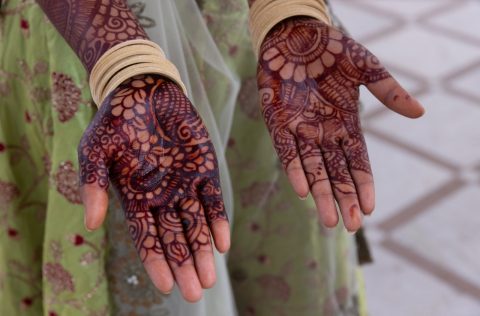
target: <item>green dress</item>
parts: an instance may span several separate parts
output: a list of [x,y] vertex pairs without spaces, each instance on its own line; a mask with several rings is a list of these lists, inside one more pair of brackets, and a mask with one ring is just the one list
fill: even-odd
[[[89,93],[86,72],[74,53],[49,22],[33,0],[8,0],[3,3],[0,13],[0,315],[174,315],[174,305],[182,303],[156,291],[145,274],[128,235],[118,201],[112,201],[106,226],[94,232],[84,231],[83,214],[78,188],[76,147],[82,134],[96,111]],[[239,315],[364,315],[364,305],[353,237],[340,227],[328,230],[318,223],[313,200],[302,201],[295,195],[282,171],[259,111],[256,89],[256,66],[246,26],[247,3],[240,0],[203,0],[198,2],[209,29],[228,65],[242,81],[227,152],[227,159],[232,179],[235,208],[232,243],[228,264],[231,282]],[[242,27],[246,30],[234,39],[228,36],[228,29]],[[146,12],[136,12],[143,21],[155,23],[155,17],[148,17]],[[207,92],[214,97],[217,90],[213,87]],[[132,1],[137,9],[142,1]]]

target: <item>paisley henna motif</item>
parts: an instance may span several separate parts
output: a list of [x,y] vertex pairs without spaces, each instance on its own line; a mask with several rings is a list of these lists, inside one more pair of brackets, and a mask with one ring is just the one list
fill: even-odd
[[109,176],[122,201],[130,231],[142,260],[146,261],[151,253],[163,254],[170,262],[180,266],[195,252],[210,248],[210,236],[209,225],[218,220],[226,220],[219,180],[218,167],[214,149],[202,120],[178,86],[157,76],[149,75],[135,77],[121,85],[105,101],[99,112],[85,133],[79,147],[79,156],[82,184],[96,184],[107,189]]
[[92,69],[98,59],[106,51],[111,47],[126,40],[135,39],[143,39],[148,38],[132,12],[127,5],[125,0],[37,0],[37,1],[48,17],[79,57],[89,72]]
[[[312,18],[295,17],[278,24],[267,36],[262,45],[259,59],[258,80],[263,115],[272,137],[275,148],[285,169],[298,155],[303,162],[305,174],[311,188],[318,182],[329,180],[335,193],[354,194],[356,189],[350,173],[358,171],[371,175],[371,171],[365,142],[362,134],[358,112],[359,85],[379,81],[390,77],[389,73],[381,66],[377,58],[362,46],[336,29]],[[307,163],[316,157],[316,163]]]

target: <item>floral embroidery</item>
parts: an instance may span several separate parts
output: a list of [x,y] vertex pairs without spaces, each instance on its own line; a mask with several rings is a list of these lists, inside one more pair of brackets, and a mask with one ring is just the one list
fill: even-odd
[[22,32],[25,37],[29,37],[30,33],[30,26],[28,20],[21,18],[20,21],[20,27]]
[[48,262],[44,264],[43,269],[43,275],[48,282],[52,285],[52,290],[54,294],[58,294],[64,291],[75,292],[75,287],[73,281],[72,275],[64,268],[60,262],[63,253],[60,242],[55,241],[50,242],[50,250],[54,259],[54,262]]
[[52,289],[55,294],[59,294],[60,292],[67,291],[74,292],[74,286],[72,276],[61,264],[57,263],[45,263],[43,271],[44,275],[48,282],[52,285]]
[[71,161],[67,161],[61,163],[55,175],[54,174],[54,179],[58,192],[63,195],[66,199],[72,203],[77,204],[81,204],[81,199],[79,189],[79,183],[78,174],[76,170],[75,170]]
[[53,106],[59,114],[59,122],[65,122],[71,119],[77,111],[79,107],[81,100],[81,92],[80,88],[76,85],[71,77],[65,74],[61,73],[53,72],[52,75],[53,84],[52,91],[52,96]]
[[[14,199],[18,197],[20,193],[18,188],[15,184],[8,182],[0,180],[0,206],[4,207],[9,205]],[[3,143],[2,146],[4,146]]]

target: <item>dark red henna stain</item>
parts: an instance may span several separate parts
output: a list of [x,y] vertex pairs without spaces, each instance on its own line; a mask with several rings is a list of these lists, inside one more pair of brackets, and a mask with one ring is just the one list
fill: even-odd
[[[349,171],[362,171],[371,175],[370,166],[358,114],[359,85],[376,82],[390,77],[389,73],[381,66],[377,58],[361,45],[334,28],[314,19],[308,18],[296,17],[284,21],[271,30],[262,45],[259,58],[258,81],[263,116],[272,137],[275,148],[285,169],[298,153],[304,163],[304,168],[311,187],[318,182],[326,180],[327,174],[336,193],[355,194],[355,188]],[[319,164],[315,167],[305,168],[305,160],[314,157],[323,157],[324,164]]]
[[76,53],[88,71],[92,69],[96,62],[108,49],[117,44],[132,39],[147,39],[146,34],[129,8],[124,0],[36,0],[53,24],[62,35]]
[[393,99],[395,101],[397,101],[399,97],[398,95],[395,95]]
[[138,76],[119,86],[104,103],[85,133],[79,146],[79,156],[82,184],[97,184],[103,188],[107,189],[110,173],[112,182],[121,199],[130,231],[142,260],[145,261],[151,253],[164,254],[166,258],[178,265],[183,264],[196,251],[210,248],[209,225],[220,219],[226,219],[219,179],[218,166],[214,149],[204,124],[192,105],[177,85],[158,76]]
[[355,214],[358,208],[357,205],[353,205],[353,207],[352,205],[349,211],[350,217],[350,218],[354,218],[355,216]]

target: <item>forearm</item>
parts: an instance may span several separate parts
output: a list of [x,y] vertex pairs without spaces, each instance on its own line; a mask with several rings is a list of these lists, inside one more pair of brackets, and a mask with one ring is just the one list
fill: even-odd
[[129,8],[124,0],[36,0],[52,23],[76,53],[89,73],[103,53],[113,46],[126,40],[139,39],[147,39],[147,35]]

